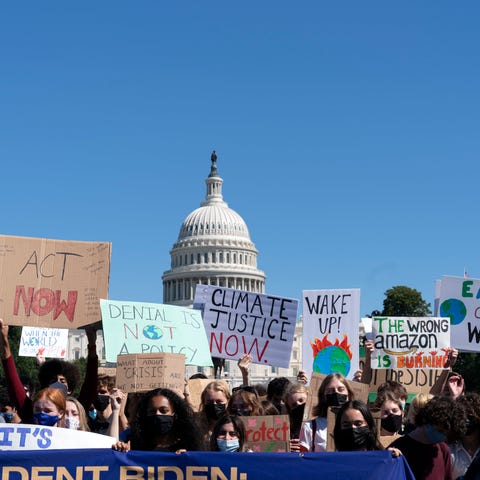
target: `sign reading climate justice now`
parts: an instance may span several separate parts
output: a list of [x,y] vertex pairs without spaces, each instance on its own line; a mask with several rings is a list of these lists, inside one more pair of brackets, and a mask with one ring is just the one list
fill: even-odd
[[326,289],[324,290],[309,290],[303,291],[303,311],[302,366],[310,379],[312,372],[327,374],[340,373],[351,380],[359,367],[359,349],[360,289]]
[[288,368],[290,361],[298,307],[298,300],[209,285],[197,285],[195,295],[194,307],[203,312],[203,318],[212,356],[235,360],[246,354],[250,354],[255,363]]
[[67,241],[39,238],[17,237],[0,235],[0,318],[6,318],[10,325],[50,327],[75,329],[98,321],[100,317],[99,298],[107,298],[110,266],[111,243]]
[[375,349],[372,355],[371,366],[375,369],[428,369],[432,368],[445,369],[449,367],[450,338],[450,319],[439,317],[373,317],[372,321],[373,339]]
[[439,306],[439,315],[450,318],[451,326],[451,345],[459,350],[472,351],[480,351],[480,280],[469,279],[456,277],[443,277],[440,283],[438,304]]
[[111,362],[117,362],[117,355],[140,353],[177,353],[185,355],[185,365],[213,366],[204,327],[200,313],[193,309],[161,304],[122,301],[100,300],[106,355],[106,361]]

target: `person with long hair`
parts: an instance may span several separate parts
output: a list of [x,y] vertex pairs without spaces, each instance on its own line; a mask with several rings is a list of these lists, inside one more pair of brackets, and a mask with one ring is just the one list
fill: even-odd
[[225,415],[218,420],[215,425],[210,440],[210,451],[233,452],[239,452],[246,451],[245,446],[246,433],[244,424],[238,416],[230,415]]
[[66,399],[65,424],[65,428],[70,429],[84,431],[90,431],[88,424],[86,413],[84,408],[76,398],[71,396],[67,396]]
[[210,442],[210,437],[217,420],[224,416],[226,414],[227,406],[231,396],[230,390],[228,384],[224,381],[220,380],[216,380],[209,383],[204,389],[201,394],[199,411],[197,415],[206,446],[208,446]]
[[285,392],[283,401],[285,406],[286,411],[289,416],[290,426],[290,451],[295,452],[300,452],[299,438],[304,416],[305,407],[308,397],[308,389],[303,383],[295,382],[288,385]]
[[138,404],[135,417],[131,425],[131,435],[129,444],[121,441],[113,445],[114,450],[123,451],[136,450],[174,452],[201,450],[202,446],[201,434],[195,421],[193,410],[187,402],[172,390],[164,388],[157,388],[144,394]]
[[60,389],[47,387],[39,391],[35,396],[33,400],[33,420],[35,424],[52,427],[65,427],[66,398],[65,393]]
[[315,417],[313,420],[303,423],[300,433],[299,443],[300,451],[326,451],[327,445],[327,412],[329,407],[339,407],[349,401],[354,399],[354,393],[344,376],[338,373],[333,373],[326,376],[319,387],[318,394],[318,402],[312,412]]
[[243,416],[258,416],[264,414],[258,395],[254,387],[245,386],[232,389],[232,395],[229,401],[227,410],[229,414]]

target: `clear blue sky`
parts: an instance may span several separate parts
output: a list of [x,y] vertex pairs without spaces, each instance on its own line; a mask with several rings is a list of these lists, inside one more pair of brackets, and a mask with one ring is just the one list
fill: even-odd
[[472,277],[480,277],[479,243],[480,141],[480,4],[476,1],[358,1],[132,2],[107,0],[99,2],[15,2],[0,6],[0,234],[112,242],[110,299],[162,302],[161,274],[169,267],[169,251],[177,237],[182,220],[204,200],[211,150],[217,150],[219,171],[224,180],[224,198],[246,221],[259,253],[259,267],[266,272],[268,293],[301,299],[302,289],[361,288],[361,315],[382,308],[385,290],[398,284],[417,288],[433,306],[434,280],[446,274],[462,276],[464,267]]

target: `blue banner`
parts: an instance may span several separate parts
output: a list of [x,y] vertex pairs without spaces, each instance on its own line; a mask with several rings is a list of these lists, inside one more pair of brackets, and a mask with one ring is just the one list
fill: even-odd
[[390,451],[364,452],[306,453],[239,453],[189,452],[182,454],[132,451],[126,454],[107,449],[82,450],[16,451],[0,451],[0,480],[7,480],[205,480],[250,480],[307,479],[320,477],[324,480],[347,478],[351,480],[415,480],[404,457],[392,458]]

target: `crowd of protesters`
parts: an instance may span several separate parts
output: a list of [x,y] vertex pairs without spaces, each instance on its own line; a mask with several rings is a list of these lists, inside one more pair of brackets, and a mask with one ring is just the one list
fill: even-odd
[[[124,452],[131,450],[181,452],[189,451],[250,452],[242,417],[285,414],[290,420],[290,452],[326,452],[329,444],[336,451],[367,451],[388,449],[394,457],[403,455],[417,480],[464,480],[480,478],[480,395],[469,391],[461,376],[451,370],[443,372],[429,394],[420,393],[412,399],[400,383],[389,381],[379,386],[373,403],[356,398],[351,382],[338,373],[327,375],[315,392],[311,392],[305,372],[300,372],[296,379],[277,377],[262,385],[250,385],[248,375],[252,358],[246,354],[238,361],[244,384],[232,390],[225,380],[212,379],[201,392],[199,408],[193,408],[187,381],[182,395],[167,388],[157,388],[142,394],[127,394],[115,387],[115,377],[98,375],[95,329],[87,327],[88,351],[86,374],[78,397],[72,396],[80,381],[79,368],[72,363],[57,359],[39,362],[38,377],[40,388],[36,393],[32,391],[32,383],[19,377],[9,345],[7,323],[0,318],[0,347],[6,390],[0,393],[0,423],[30,423],[53,427],[73,429],[109,435],[115,439],[111,448]],[[366,368],[354,376],[357,381],[369,382],[369,360],[373,347],[368,342]],[[306,410],[310,397],[316,398],[311,411]],[[455,363],[458,352],[451,350],[451,366]]]

